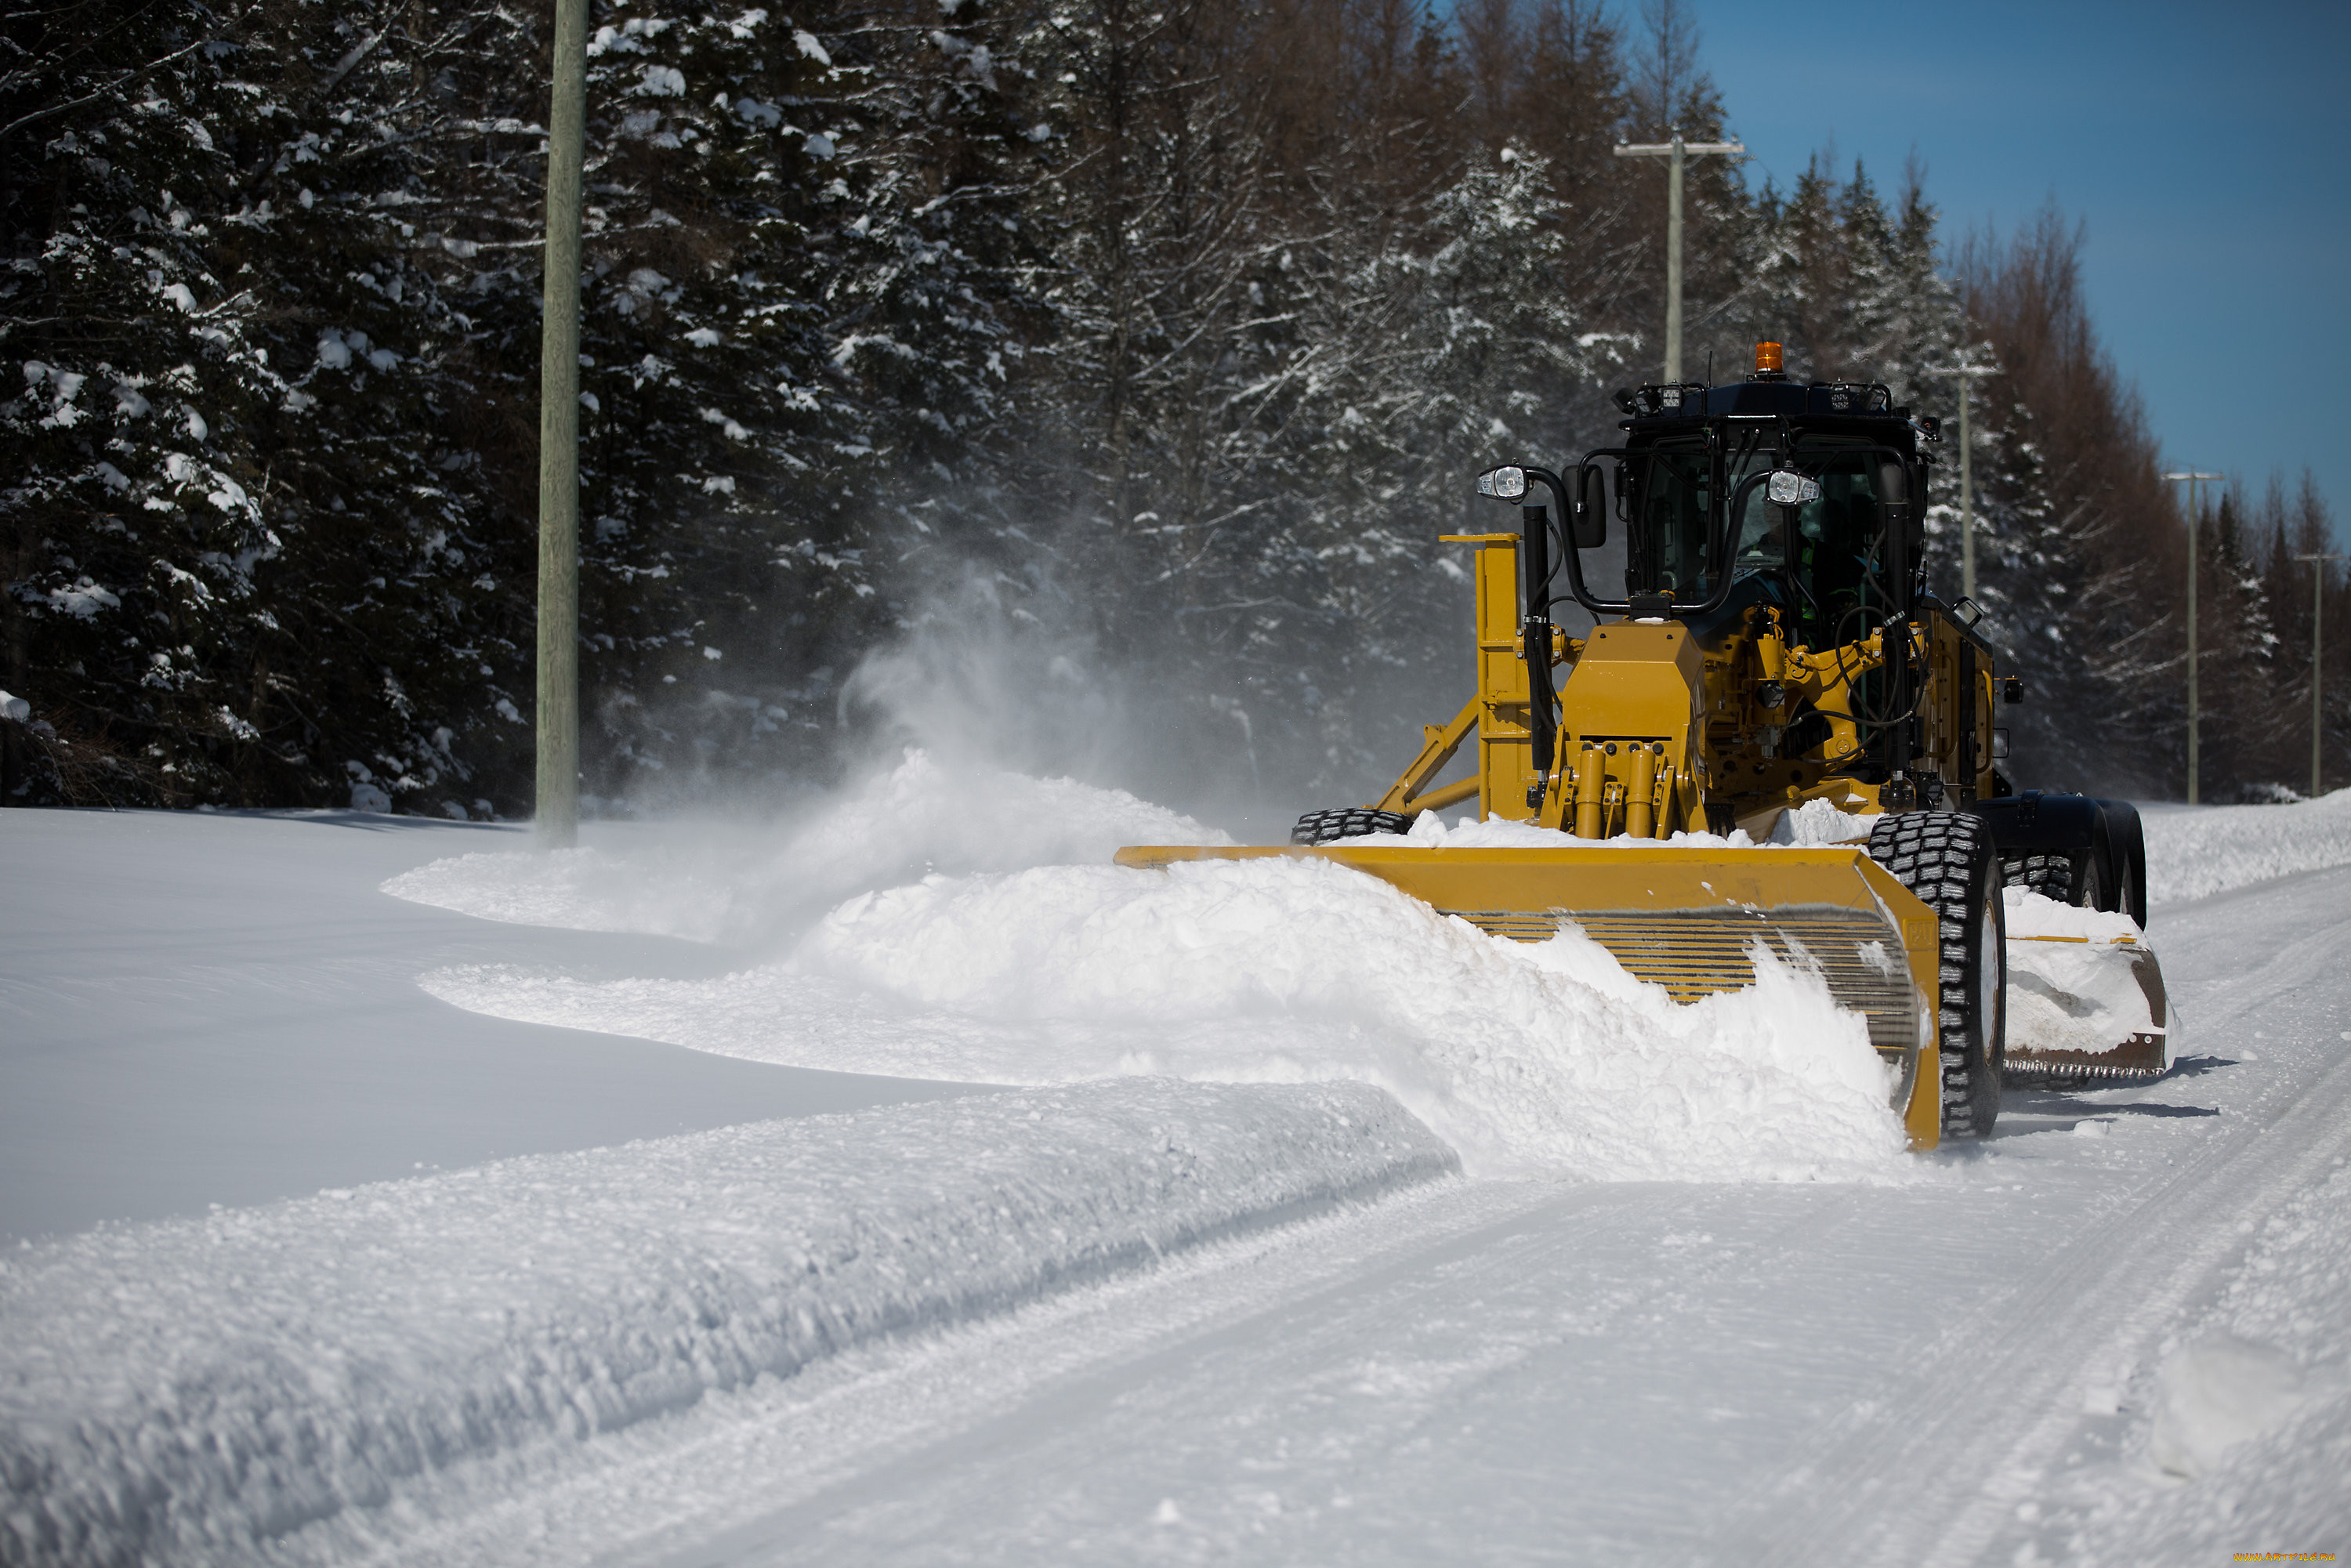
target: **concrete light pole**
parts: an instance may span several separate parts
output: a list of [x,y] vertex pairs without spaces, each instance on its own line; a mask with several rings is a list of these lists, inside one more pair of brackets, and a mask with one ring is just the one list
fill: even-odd
[[2199,526],[2198,487],[2200,483],[2220,481],[2221,476],[2193,471],[2180,471],[2162,475],[2165,481],[2185,481],[2189,486],[2189,503],[2188,516],[2189,550],[2187,617],[2188,663],[2187,690],[2188,716],[2187,802],[2192,805],[2199,802],[2198,604]]
[[2312,771],[2311,797],[2315,800],[2322,792],[2322,775],[2324,724],[2322,650],[2323,596],[2326,564],[2351,559],[2340,554],[2314,554],[2297,556],[2293,559],[2313,563],[2314,587],[2313,695]]
[[1997,367],[1963,366],[1929,368],[1926,373],[1959,377],[1959,430],[1962,500],[1962,597],[1971,599],[1975,591],[1975,562],[1972,520],[1971,450],[1970,429],[1970,408],[1972,380],[1998,373]]
[[1667,384],[1677,383],[1682,380],[1683,179],[1686,158],[1701,155],[1743,155],[1746,150],[1740,142],[1686,143],[1677,126],[1669,142],[1658,144],[1617,144],[1613,151],[1619,157],[1667,157],[1670,168],[1668,216],[1666,343],[1662,381]]
[[557,0],[549,137],[542,349],[537,675],[535,822],[538,839],[544,848],[567,848],[576,841],[579,790],[578,591],[578,452],[581,234],[587,0]]

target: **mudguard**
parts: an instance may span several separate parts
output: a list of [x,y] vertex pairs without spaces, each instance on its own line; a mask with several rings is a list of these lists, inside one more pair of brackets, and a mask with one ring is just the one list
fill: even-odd
[[2092,848],[2096,840],[2102,803],[2085,796],[2027,790],[2018,796],[1980,800],[1970,809],[1991,825],[1996,843],[2002,853],[2080,853]]

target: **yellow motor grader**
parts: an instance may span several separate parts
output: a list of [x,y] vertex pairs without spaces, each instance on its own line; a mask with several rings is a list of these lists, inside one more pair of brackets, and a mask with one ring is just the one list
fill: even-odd
[[[2166,1000],[2153,956],[2136,937],[2051,937],[2108,947],[2147,1004],[2106,1050],[2008,1048],[2009,951],[2004,885],[2145,922],[2145,856],[2137,812],[2126,803],[2010,788],[1996,704],[2022,699],[2021,681],[1998,672],[1973,605],[1928,593],[1922,567],[1924,479],[1939,426],[1895,405],[1885,384],[1790,382],[1768,342],[1751,376],[1732,385],[1649,385],[1621,393],[1623,444],[1587,454],[1566,476],[1519,463],[1480,475],[1479,494],[1520,507],[1518,530],[1447,538],[1475,549],[1477,691],[1374,804],[1306,813],[1287,847],[1123,849],[1123,865],[1271,855],[1317,855],[1369,873],[1500,937],[1541,942],[1570,922],[1681,1002],[1752,984],[1757,950],[1818,971],[1839,1003],[1863,1016],[1915,1146],[1991,1134],[2005,1081],[2151,1077],[2168,1067]],[[1480,821],[1507,818],[1559,833],[1474,849],[1404,840],[1418,814],[1475,801]],[[1608,597],[1587,580],[1583,555],[1605,546],[1612,518],[1625,530],[1625,591]],[[1827,844],[1792,842],[1787,825],[1866,819]],[[1553,624],[1563,596],[1583,606],[1596,623],[1580,638]],[[1468,776],[1437,782],[1474,741]]]

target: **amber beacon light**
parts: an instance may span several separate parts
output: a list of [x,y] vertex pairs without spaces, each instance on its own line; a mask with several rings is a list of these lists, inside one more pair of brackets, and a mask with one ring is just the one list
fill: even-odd
[[1782,345],[1776,341],[1761,341],[1755,345],[1755,371],[1759,372],[1780,372],[1783,371]]

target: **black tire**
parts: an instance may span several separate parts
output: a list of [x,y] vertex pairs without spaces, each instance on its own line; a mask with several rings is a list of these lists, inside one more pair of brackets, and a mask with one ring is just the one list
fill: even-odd
[[1395,812],[1359,807],[1320,810],[1302,814],[1290,837],[1291,843],[1299,845],[1320,845],[1374,833],[1405,833],[1411,826],[1411,819]]
[[2146,904],[2146,871],[2143,831],[2136,810],[2126,802],[2100,800],[2089,844],[2073,852],[2033,852],[2003,856],[2004,881],[2062,903],[2110,913],[2123,913],[2144,926]]
[[2021,887],[2060,903],[2074,903],[2080,881],[2079,870],[2084,855],[2050,852],[2037,852],[2002,856],[2003,880],[2006,885]]
[[1944,1139],[1991,1135],[2000,1107],[2005,1027],[2005,926],[2001,866],[1989,824],[1970,812],[1910,811],[1883,816],[1871,831],[1870,855],[1936,912],[1939,921],[1940,1117]]

